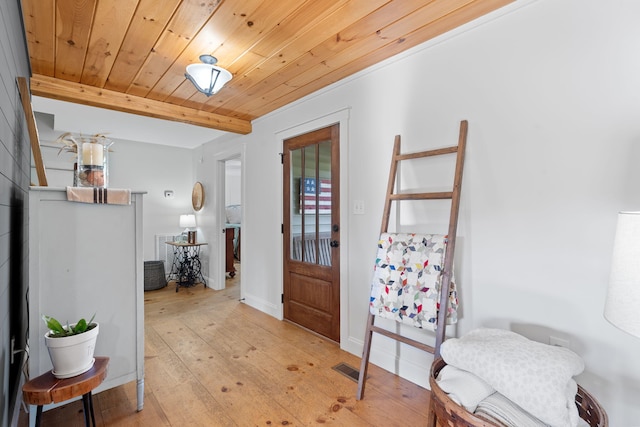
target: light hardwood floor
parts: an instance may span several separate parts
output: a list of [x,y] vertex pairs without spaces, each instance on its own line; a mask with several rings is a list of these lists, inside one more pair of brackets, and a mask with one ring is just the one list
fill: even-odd
[[[429,398],[428,391],[370,364],[365,398],[359,402],[355,398],[358,383],[331,368],[344,362],[358,370],[360,358],[340,350],[338,345],[308,332],[292,324],[278,320],[239,302],[239,274],[233,279],[227,279],[227,289],[216,292],[201,285],[176,292],[173,284],[159,290],[145,292],[145,403],[142,412],[136,412],[136,390],[134,382],[96,394],[93,399],[97,426],[274,426],[278,425],[299,426],[328,425],[343,426],[400,426],[425,424]],[[84,426],[81,401],[77,401],[43,414],[43,426]],[[21,414],[19,427],[27,426],[26,415]]]

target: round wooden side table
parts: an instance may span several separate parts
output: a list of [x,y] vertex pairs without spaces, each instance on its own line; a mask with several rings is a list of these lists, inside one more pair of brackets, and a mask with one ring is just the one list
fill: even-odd
[[23,385],[23,399],[25,403],[32,405],[37,405],[36,422],[36,427],[40,426],[43,405],[62,402],[82,395],[85,421],[85,425],[88,427],[96,425],[93,409],[92,391],[102,383],[107,375],[107,370],[109,361],[109,357],[95,357],[95,361],[93,367],[88,371],[84,373],[70,378],[62,379],[56,378],[51,371],[32,379]]

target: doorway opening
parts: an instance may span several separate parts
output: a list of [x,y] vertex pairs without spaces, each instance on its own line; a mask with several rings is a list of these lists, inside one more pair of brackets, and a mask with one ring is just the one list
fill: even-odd
[[[242,217],[242,162],[240,157],[235,157],[222,160],[223,167],[224,183],[223,215],[222,218],[223,225],[222,234],[222,250],[219,252],[222,254],[223,276],[225,280],[238,278],[240,271],[241,253]],[[241,282],[237,284],[241,288]]]

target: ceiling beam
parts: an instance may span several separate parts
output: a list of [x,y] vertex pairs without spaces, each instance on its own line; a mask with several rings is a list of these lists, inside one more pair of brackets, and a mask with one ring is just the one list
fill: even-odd
[[240,119],[149,99],[54,78],[35,74],[30,81],[31,91],[33,95],[129,113],[167,120],[174,121],[241,134],[249,134],[253,129],[250,121]]

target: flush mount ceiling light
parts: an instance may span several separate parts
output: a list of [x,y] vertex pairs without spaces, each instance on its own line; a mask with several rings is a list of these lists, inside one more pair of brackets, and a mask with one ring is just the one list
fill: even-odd
[[197,90],[203,93],[207,96],[217,93],[227,82],[231,80],[232,76],[230,72],[222,68],[215,66],[217,59],[210,54],[205,54],[198,57],[202,63],[187,65],[186,70],[185,77],[194,84]]

